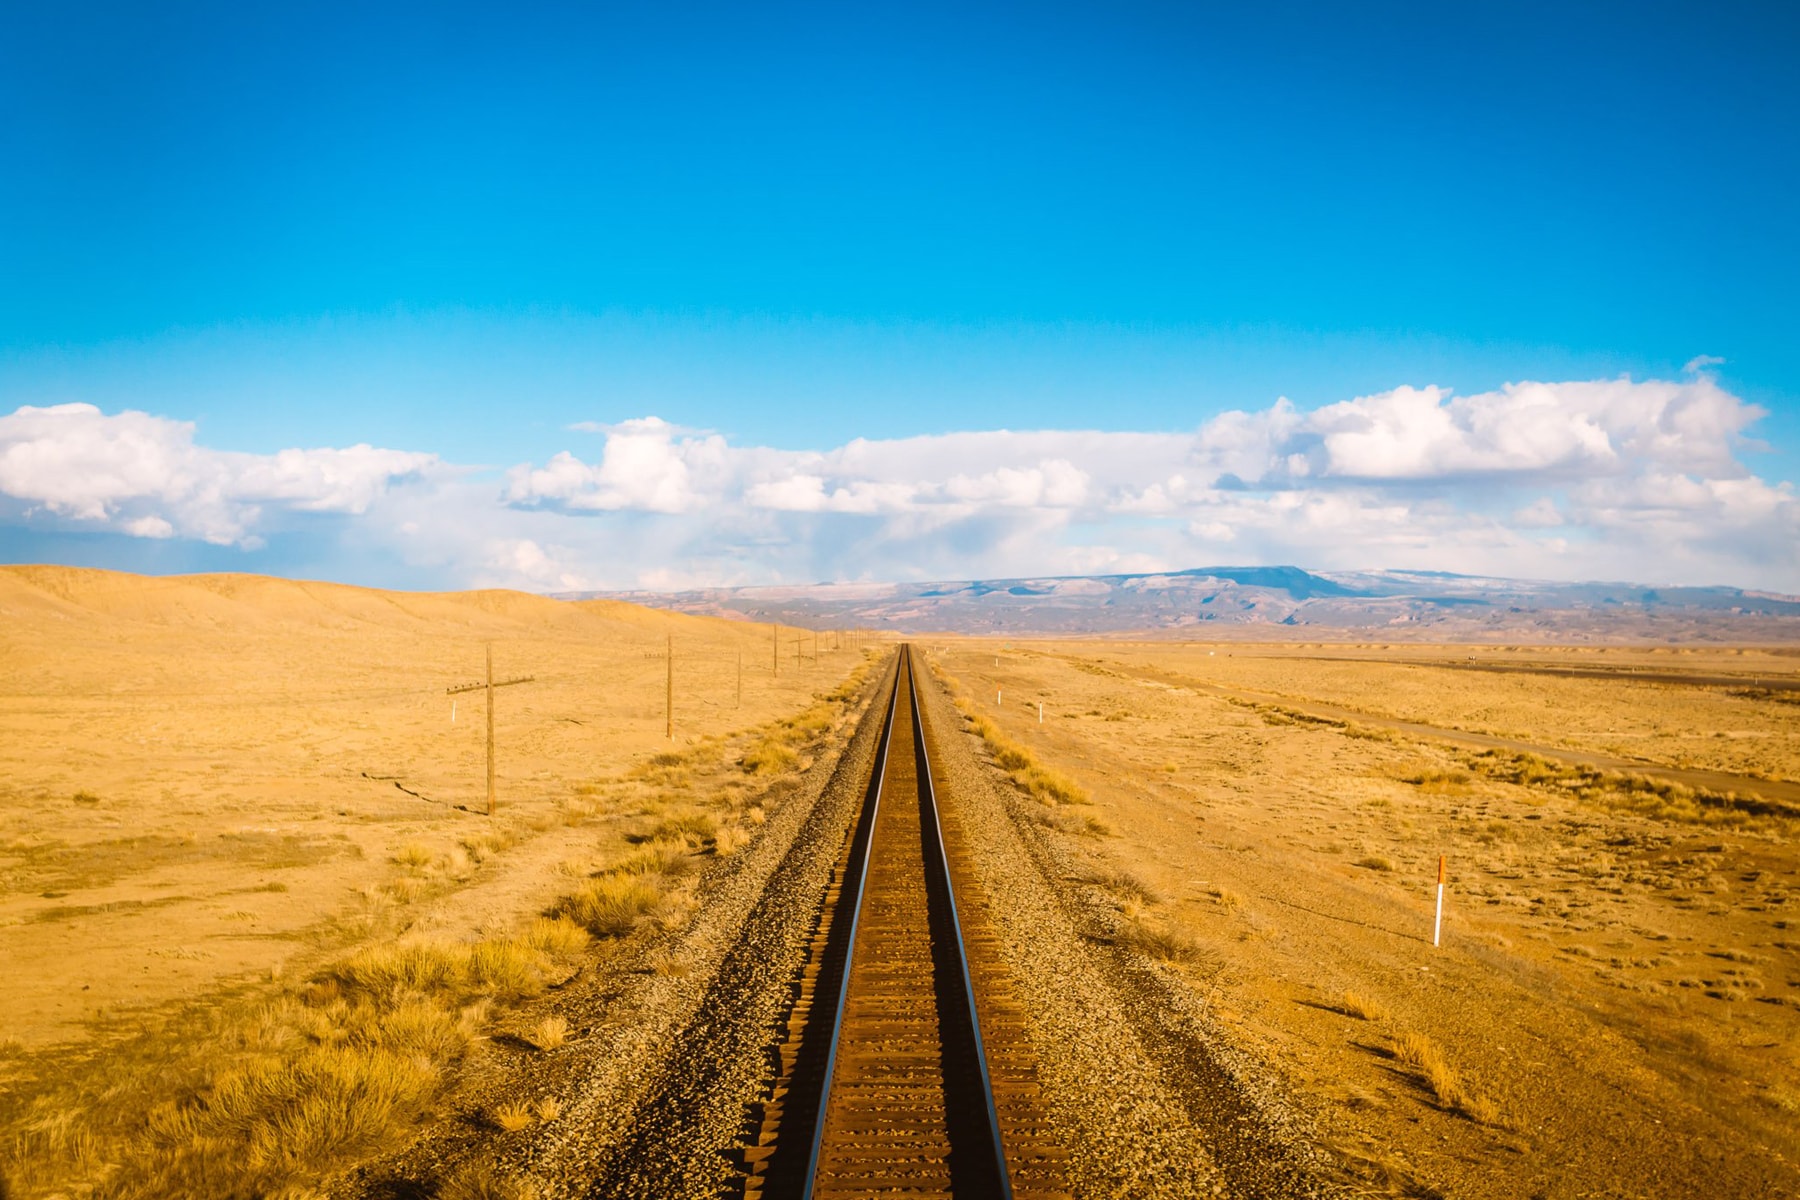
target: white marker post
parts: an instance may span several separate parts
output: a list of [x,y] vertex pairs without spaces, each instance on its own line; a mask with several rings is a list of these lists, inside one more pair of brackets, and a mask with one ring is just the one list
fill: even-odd
[[454,699],[453,701],[451,717],[451,722],[455,724],[456,718],[456,709],[457,703]]
[[1440,945],[1444,893],[1445,889],[1446,867],[1445,856],[1440,855],[1437,888],[1436,913],[1434,928],[1433,944],[1435,948]]
[[996,701],[997,707],[1003,707],[1003,689],[997,689],[997,697]]
[[1041,726],[1043,722],[1043,705],[1041,701],[1037,704],[1038,712],[1038,722]]

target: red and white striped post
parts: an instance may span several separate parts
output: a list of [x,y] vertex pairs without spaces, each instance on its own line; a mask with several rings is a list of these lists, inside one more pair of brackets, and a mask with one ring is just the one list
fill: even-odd
[[1440,946],[1444,894],[1446,875],[1446,857],[1440,854],[1437,885],[1436,914],[1434,925],[1433,946]]

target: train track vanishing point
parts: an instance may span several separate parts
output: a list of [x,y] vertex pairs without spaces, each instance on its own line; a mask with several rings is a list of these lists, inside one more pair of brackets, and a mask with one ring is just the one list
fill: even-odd
[[1054,1136],[1037,1082],[1035,1058],[972,878],[967,875],[959,825],[938,804],[911,647],[904,647],[897,661],[888,709],[863,807],[831,880],[778,1052],[777,1080],[746,1156],[746,1200],[881,1196],[1047,1199],[1068,1196],[1064,1151]]

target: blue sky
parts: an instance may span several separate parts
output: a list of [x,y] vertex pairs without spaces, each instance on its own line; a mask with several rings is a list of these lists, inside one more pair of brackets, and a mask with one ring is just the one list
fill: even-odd
[[[62,412],[0,428],[0,500],[0,557],[319,574],[399,586],[740,581],[1071,569],[1311,556],[1322,566],[1424,565],[1800,586],[1792,550],[1800,447],[1800,231],[1791,214],[1800,186],[1800,12],[1787,5],[737,7],[13,6],[0,24],[0,422],[24,407]],[[1438,385],[1457,449],[1424,406],[1375,405],[1434,455],[1326,454],[1303,479],[1277,463],[1254,474],[1261,516],[1221,499],[1211,450],[1224,414],[1295,406],[1307,445],[1346,435],[1331,406]],[[1005,487],[893,476],[908,440],[1000,430],[1169,434],[1184,502],[1146,516],[1147,475],[1071,443],[1037,457],[1001,442],[957,468],[966,480],[1075,468],[1090,484],[1058,503]],[[605,459],[646,443],[645,418],[668,423],[663,459],[738,480],[728,495],[623,487]],[[1539,393],[1525,409],[1574,441],[1499,445],[1490,425],[1509,383],[1577,384],[1624,377],[1688,392]],[[402,457],[307,466],[319,491],[243,459],[366,444]],[[1273,515],[1323,498],[1363,516],[1303,537]],[[514,486],[564,453],[589,470],[541,487]],[[89,495],[50,476],[105,469],[119,476]],[[817,476],[824,489],[768,506],[769,487]],[[859,437],[891,447],[880,467],[838,453]],[[715,435],[736,467],[694,466]],[[432,528],[434,508],[471,534]]]

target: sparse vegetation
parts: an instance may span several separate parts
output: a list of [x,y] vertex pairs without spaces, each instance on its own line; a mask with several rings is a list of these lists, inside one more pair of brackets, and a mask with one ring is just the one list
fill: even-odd
[[1395,868],[1392,860],[1385,856],[1379,855],[1366,855],[1357,859],[1353,865],[1369,870],[1381,872],[1390,872]]
[[1101,871],[1090,878],[1093,883],[1117,897],[1145,905],[1155,905],[1161,901],[1160,895],[1135,875],[1122,869]]
[[517,1101],[509,1101],[497,1105],[493,1110],[491,1116],[494,1125],[502,1131],[517,1132],[531,1126],[535,1120],[535,1113],[529,1104]]
[[1387,1019],[1387,1010],[1375,1000],[1363,993],[1353,990],[1347,990],[1342,993],[1338,1005],[1339,1010],[1346,1015],[1365,1021],[1377,1022]]
[[1552,760],[1537,754],[1491,750],[1468,755],[1464,761],[1484,776],[1519,786],[1560,790],[1582,801],[1627,809],[1660,820],[1709,825],[1742,825],[1759,815],[1794,815],[1788,807],[1734,792],[1717,792],[1639,773],[1614,771]]
[[656,910],[663,898],[664,890],[656,877],[642,874],[607,874],[586,882],[574,893],[560,901],[555,910],[558,916],[566,916],[599,937],[616,938],[630,934],[641,920]]
[[1468,792],[1472,777],[1469,772],[1462,770],[1429,769],[1408,777],[1406,782],[1411,783],[1423,792],[1438,794],[1462,794]]
[[528,1181],[498,1174],[493,1167],[486,1164],[479,1164],[463,1168],[443,1181],[433,1193],[436,1200],[536,1200],[540,1194],[537,1188]]
[[1202,947],[1187,933],[1177,928],[1136,918],[1123,920],[1118,937],[1119,943],[1136,952],[1161,961],[1173,963],[1194,963],[1207,957]]
[[1392,1056],[1400,1065],[1410,1070],[1444,1108],[1458,1112],[1481,1124],[1496,1125],[1500,1119],[1498,1108],[1492,1101],[1469,1091],[1435,1044],[1423,1034],[1408,1032],[1394,1040],[1391,1050]]
[[529,1033],[528,1039],[538,1050],[547,1051],[562,1047],[568,1041],[569,1027],[567,1020],[560,1016],[548,1016],[539,1021]]
[[965,699],[957,698],[957,707],[963,711],[970,728],[988,747],[997,765],[1004,769],[1018,786],[1047,805],[1082,805],[1093,802],[1087,791],[1071,778],[1041,764],[1027,748],[1005,736],[991,720],[971,710]]

